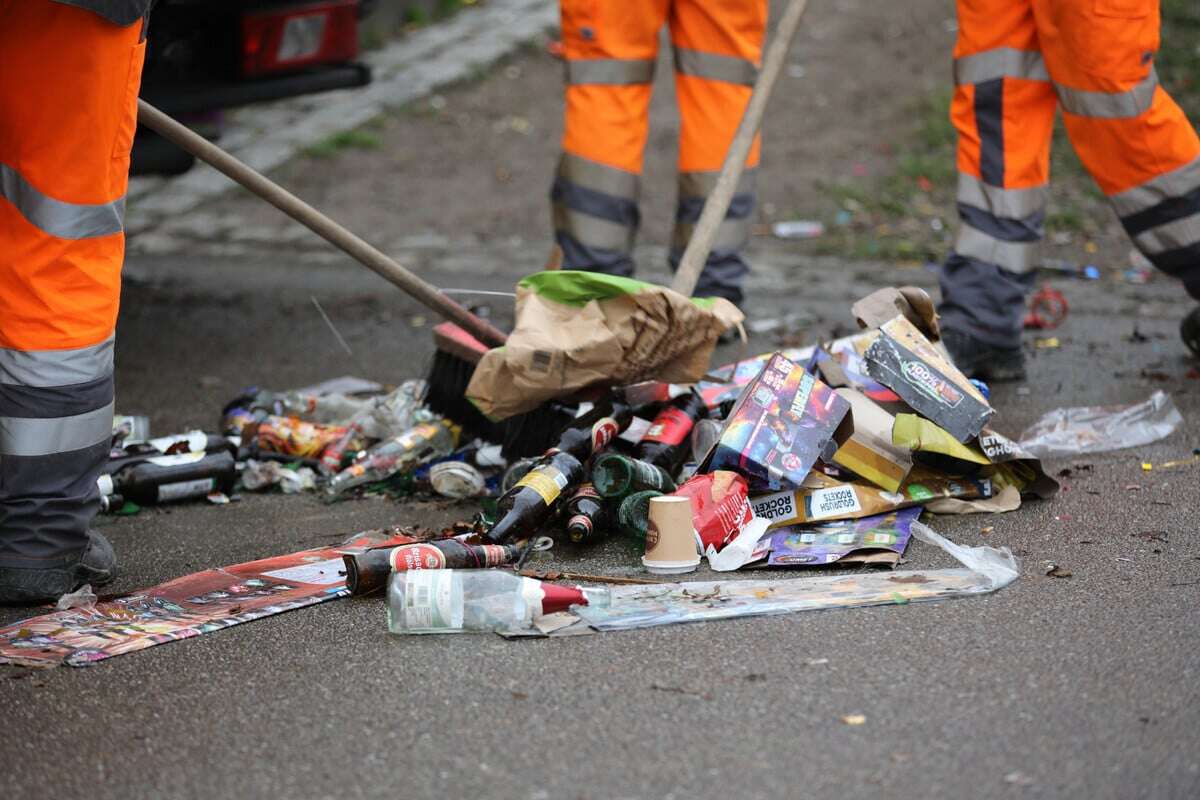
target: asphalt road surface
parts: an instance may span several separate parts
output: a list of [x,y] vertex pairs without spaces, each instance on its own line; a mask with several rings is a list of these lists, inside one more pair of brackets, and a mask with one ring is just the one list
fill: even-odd
[[[1000,429],[1016,434],[1040,413],[1060,405],[1138,401],[1158,387],[1172,392],[1187,421],[1175,435],[1152,447],[1050,463],[1051,470],[1078,464],[1061,495],[1005,515],[933,518],[932,526],[962,543],[1008,545],[1022,560],[1021,580],[987,599],[806,614],[550,640],[509,642],[490,636],[404,638],[388,635],[381,599],[342,600],[117,658],[89,669],[0,670],[0,707],[7,732],[0,742],[9,796],[182,797],[186,796],[615,798],[700,797],[1194,797],[1200,789],[1197,600],[1200,596],[1200,539],[1195,528],[1197,468],[1146,473],[1140,464],[1184,457],[1200,442],[1200,405],[1174,325],[1186,305],[1166,281],[1139,286],[1064,283],[1074,309],[1057,348],[1033,350],[1028,384],[994,391]],[[412,326],[417,306],[350,264],[305,265],[278,259],[188,261],[134,261],[132,272],[155,275],[153,283],[127,286],[120,330],[118,388],[121,410],[150,412],[158,432],[215,423],[223,399],[247,383],[285,387],[352,371],[389,381],[419,373],[430,352],[428,330]],[[390,524],[439,524],[470,515],[472,505],[365,500],[326,507],[313,498],[247,494],[232,506],[184,505],[100,522],[122,558],[123,572],[112,591],[132,590],[194,571],[335,542],[355,530]],[[814,337],[850,324],[847,304],[874,283],[930,282],[930,272],[860,264],[834,270],[766,241],[755,248],[760,271],[748,305],[759,318],[804,308],[817,314]],[[563,548],[545,562],[592,572],[626,572],[635,560],[614,544],[596,553]],[[473,286],[501,288],[531,267],[508,255],[489,265],[482,249]],[[309,304],[315,292],[357,353],[351,365]],[[908,552],[912,567],[944,565],[945,557],[918,542]],[[1048,561],[1071,570],[1071,578],[1046,577]],[[0,620],[12,622],[29,612],[6,608]],[[863,725],[847,726],[843,715],[865,714]],[[750,349],[771,349],[770,337],[757,337]],[[1126,341],[1135,326],[1147,341]]]
[[[4,797],[562,798],[945,798],[978,797],[1194,798],[1200,795],[1200,539],[1197,525],[1199,466],[1144,472],[1141,464],[1189,458],[1200,442],[1200,383],[1175,330],[1189,303],[1167,278],[1136,287],[1116,279],[1056,282],[1072,305],[1056,347],[1038,347],[1029,334],[1029,381],[993,390],[997,429],[1014,436],[1053,407],[1142,401],[1158,388],[1171,393],[1186,421],[1174,435],[1152,446],[1046,463],[1051,474],[1069,468],[1061,495],[1008,514],[933,518],[928,524],[958,542],[1011,547],[1022,563],[1018,582],[984,599],[803,614],[560,639],[510,642],[491,636],[397,637],[387,633],[382,599],[340,600],[76,669],[0,669],[0,744]],[[194,218],[221,221],[188,240],[130,259],[118,334],[118,411],[149,414],[156,433],[215,426],[223,403],[248,384],[284,389],[350,373],[391,383],[423,374],[432,352],[429,314],[372,274],[319,246],[249,223],[275,219],[240,200],[226,198]],[[470,83],[445,93],[457,133],[418,113],[383,129],[384,149],[345,156],[346,181],[336,166],[295,163],[283,171],[334,212],[441,286],[505,291],[542,263],[547,248],[543,196],[553,165],[553,133],[537,128],[554,115],[514,91]],[[123,593],[203,569],[335,543],[354,531],[394,524],[440,525],[472,515],[473,503],[360,501],[326,507],[310,496],[247,495],[231,505],[188,504],[98,521],[121,557],[122,575],[107,591]],[[930,270],[813,256],[806,245],[755,237],[747,311],[757,321],[799,313],[794,339],[807,343],[851,330],[850,302],[880,286],[912,283],[936,289]],[[804,131],[830,127],[780,99],[796,118],[772,117],[765,157],[790,128],[800,132],[766,179],[781,204],[780,175],[819,173],[825,163]],[[837,71],[838,30],[892,7],[855,1],[854,20],[831,7],[807,24],[812,69]],[[561,546],[536,564],[591,572],[634,573],[635,555],[615,543],[592,552]],[[869,107],[884,139],[902,122],[876,108],[904,82],[883,70],[850,70],[845,77],[865,85],[842,116]],[[947,49],[951,29],[921,23],[883,38],[914,69]],[[503,153],[485,197],[463,187],[470,162],[437,160],[439,140],[456,153]],[[641,256],[649,279],[664,280],[665,207]],[[533,81],[544,98],[558,85],[527,57],[493,81]],[[501,144],[490,102],[501,102],[507,131],[523,119],[535,127],[536,143]],[[946,556],[914,542],[907,567],[948,566]],[[316,296],[355,354],[347,356],[311,304]],[[867,132],[846,122],[840,170]],[[775,348],[777,334],[752,336],[750,354]],[[482,295],[503,325],[511,311],[503,298]],[[936,22],[949,10],[925,0],[913,6]],[[475,228],[460,223],[476,202],[487,211]],[[1,624],[39,611],[0,608]],[[728,345],[714,359],[722,364],[743,352]],[[1072,573],[1065,579],[1045,575],[1050,562]]]

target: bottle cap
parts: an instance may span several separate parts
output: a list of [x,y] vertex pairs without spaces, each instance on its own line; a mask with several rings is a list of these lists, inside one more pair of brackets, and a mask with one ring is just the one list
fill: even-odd
[[577,542],[587,538],[593,531],[593,525],[591,519],[585,515],[575,515],[568,520],[566,530],[570,539]]

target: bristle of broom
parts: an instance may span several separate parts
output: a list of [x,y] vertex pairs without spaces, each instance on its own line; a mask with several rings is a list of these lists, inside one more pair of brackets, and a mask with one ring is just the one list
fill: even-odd
[[434,328],[436,351],[427,379],[426,405],[432,410],[457,422],[470,434],[502,446],[503,455],[510,460],[522,457],[540,455],[555,444],[561,431],[574,417],[567,408],[559,404],[548,404],[500,422],[489,420],[466,397],[466,391],[477,363],[488,348],[459,327],[450,323],[441,323]]

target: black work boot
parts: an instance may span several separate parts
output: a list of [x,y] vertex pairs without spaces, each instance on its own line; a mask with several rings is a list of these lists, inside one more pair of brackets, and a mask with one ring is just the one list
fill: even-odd
[[1185,316],[1181,323],[1180,330],[1181,336],[1185,344],[1195,357],[1200,357],[1200,305]]
[[0,567],[0,604],[33,604],[55,600],[85,584],[100,586],[112,581],[116,575],[116,557],[111,545],[105,537],[96,531],[89,531],[89,542],[78,562],[71,566],[54,569]]
[[942,339],[955,364],[967,377],[995,383],[1022,381],[1026,377],[1024,353],[1020,347],[1010,348],[1003,348],[984,342],[969,334],[953,329],[947,329],[942,331]]

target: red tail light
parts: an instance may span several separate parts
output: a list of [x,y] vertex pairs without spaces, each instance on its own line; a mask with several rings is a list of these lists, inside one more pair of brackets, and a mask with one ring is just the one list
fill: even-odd
[[358,0],[324,0],[317,2],[247,13],[242,18],[242,71],[245,78],[281,72],[316,64],[342,62],[352,60],[358,54],[357,13]]

